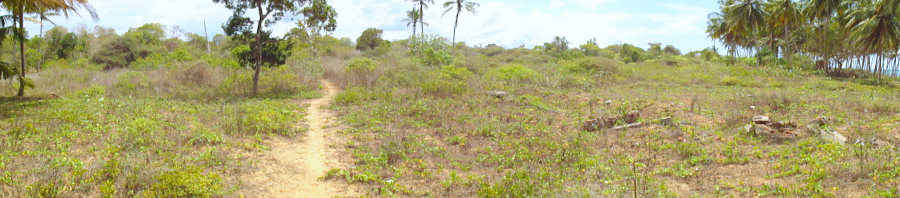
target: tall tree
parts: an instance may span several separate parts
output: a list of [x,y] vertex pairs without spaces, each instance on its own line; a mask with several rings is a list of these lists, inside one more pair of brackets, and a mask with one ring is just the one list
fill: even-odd
[[419,6],[419,21],[418,19],[421,29],[421,33],[424,38],[425,31],[424,33],[424,28],[427,24],[424,20],[424,11],[429,5],[434,3],[433,0],[409,0],[415,3],[414,4]]
[[895,54],[900,46],[900,0],[880,0],[882,1],[868,2],[858,5],[848,13],[849,17],[847,26],[853,27],[850,33],[854,39],[862,48],[864,52],[876,54],[878,61],[873,71],[879,74],[884,72],[884,58],[890,54]]
[[336,23],[337,13],[332,6],[327,4],[326,0],[311,0],[311,5],[304,8],[300,11],[306,19],[300,21],[299,23],[303,23],[305,28],[313,33],[313,36],[318,36],[322,30],[329,32],[333,32],[336,28]]
[[56,24],[50,19],[50,17],[55,16],[59,16],[59,13],[49,12],[45,9],[41,9],[37,14],[36,12],[36,16],[39,20],[40,28],[39,37],[43,37],[44,32],[44,28],[45,22],[48,22],[54,25]]
[[767,19],[768,28],[772,29],[769,32],[779,38],[781,42],[778,44],[782,47],[783,56],[790,64],[793,53],[793,37],[792,32],[798,27],[803,25],[804,20],[797,4],[792,0],[774,0],[768,2],[767,7],[770,16]]
[[258,87],[259,75],[261,70],[263,57],[263,46],[262,39],[263,28],[267,27],[283,19],[286,14],[297,14],[298,11],[302,11],[302,7],[308,4],[312,0],[211,0],[215,3],[222,3],[229,9],[233,10],[235,16],[241,16],[249,9],[256,9],[258,16],[256,23],[256,64],[254,68],[253,84],[251,93],[255,96],[258,92]]
[[[311,5],[304,8],[300,11],[306,19],[298,21],[298,24],[311,32],[313,38],[320,36],[320,32],[323,30],[329,33],[334,31],[336,28],[336,23],[337,13],[332,6],[327,4],[326,0],[311,0]],[[313,50],[313,55],[318,57],[318,48],[311,42],[311,46]],[[315,39],[309,39],[310,42]]]
[[804,13],[807,19],[815,26],[817,26],[818,30],[814,32],[819,35],[820,40],[816,42],[817,46],[813,49],[813,53],[815,53],[819,56],[820,62],[824,65],[828,65],[828,59],[830,59],[832,55],[827,52],[832,51],[828,49],[832,42],[833,41],[829,41],[828,35],[830,31],[831,20],[837,13],[842,4],[842,0],[809,0],[805,2]]
[[407,18],[403,19],[402,21],[407,23],[407,27],[412,26],[413,33],[412,36],[415,36],[417,31],[418,25],[419,16],[419,12],[415,7],[411,10],[407,11]]
[[1,0],[3,9],[10,11],[14,20],[14,24],[19,26],[14,32],[14,36],[19,42],[20,59],[19,82],[20,82],[17,96],[24,96],[25,86],[33,86],[26,82],[25,73],[26,66],[24,45],[26,34],[24,24],[26,14],[37,14],[43,12],[56,12],[61,13],[68,18],[70,12],[77,14],[77,9],[81,8],[88,11],[94,20],[98,19],[97,15],[93,8],[88,4],[87,0]]
[[[765,25],[765,11],[760,0],[736,0],[735,2],[725,7],[723,13],[728,21],[730,31],[745,39],[741,39],[745,42],[738,43],[740,47],[751,50],[755,49],[759,50],[756,37],[758,34],[761,27]],[[756,64],[760,64],[758,60]]]
[[476,14],[476,8],[480,5],[477,3],[466,0],[452,0],[444,3],[443,6],[447,9],[443,12],[445,14],[455,9],[456,13],[454,25],[453,36],[452,42],[455,44],[456,32],[458,25],[460,13],[465,9],[467,11]]

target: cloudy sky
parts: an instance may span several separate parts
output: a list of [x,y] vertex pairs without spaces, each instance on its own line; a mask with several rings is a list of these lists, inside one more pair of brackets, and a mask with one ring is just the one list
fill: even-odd
[[[473,0],[481,4],[476,15],[469,13],[462,14],[456,38],[471,45],[498,44],[507,47],[516,47],[523,45],[530,47],[549,41],[555,36],[564,36],[577,46],[594,37],[602,45],[630,43],[643,47],[649,42],[658,42],[674,45],[684,51],[697,50],[708,47],[713,43],[705,36],[706,16],[717,9],[716,0]],[[221,26],[232,13],[223,6],[207,0],[89,0],[100,16],[100,22],[95,22],[88,17],[74,16],[67,19],[58,16],[54,21],[59,25],[72,28],[81,25],[92,27],[96,25],[113,28],[119,33],[146,23],[159,23],[169,26],[177,26],[189,32],[203,34],[203,22],[206,21],[210,36],[223,32]],[[407,38],[413,31],[402,22],[406,11],[412,8],[412,3],[405,0],[328,0],[338,12],[338,27],[333,36],[356,38],[365,28],[374,27],[385,30],[384,36],[390,40]],[[453,30],[453,13],[442,16],[444,10],[439,4],[446,0],[435,0],[436,4],[426,11],[425,21],[431,25],[425,28],[427,33],[435,33],[450,38]],[[295,24],[290,18],[270,28],[279,34],[286,32]],[[38,25],[30,24],[28,30],[34,34],[39,31]]]

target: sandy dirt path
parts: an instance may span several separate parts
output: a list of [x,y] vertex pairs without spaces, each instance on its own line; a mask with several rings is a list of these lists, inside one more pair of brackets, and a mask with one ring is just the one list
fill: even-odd
[[345,184],[338,184],[334,182],[317,179],[325,175],[327,171],[333,168],[343,167],[347,163],[340,159],[343,154],[335,148],[338,140],[336,132],[337,125],[331,122],[337,122],[335,116],[325,108],[330,104],[338,89],[327,81],[322,81],[323,96],[310,102],[307,113],[307,120],[309,129],[306,134],[299,138],[274,137],[267,142],[271,150],[258,154],[255,158],[259,160],[251,174],[244,177],[243,181],[253,188],[248,193],[240,193],[247,197],[323,197],[346,196],[355,194],[354,190]]

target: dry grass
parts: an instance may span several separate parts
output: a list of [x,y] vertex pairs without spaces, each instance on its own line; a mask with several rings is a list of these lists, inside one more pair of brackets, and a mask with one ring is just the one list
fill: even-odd
[[[641,63],[626,64],[605,58],[559,61],[533,50],[484,48],[462,49],[455,52],[455,68],[465,68],[472,73],[455,79],[452,69],[423,66],[403,48],[395,47],[393,52],[369,58],[380,61],[376,84],[346,83],[346,91],[337,97],[343,101],[336,104],[345,122],[352,127],[345,132],[354,140],[348,145],[357,155],[356,168],[334,171],[330,175],[368,186],[370,195],[383,196],[491,197],[510,196],[631,196],[648,197],[671,196],[838,196],[887,195],[896,185],[893,174],[900,165],[890,161],[899,155],[893,150],[878,155],[848,156],[852,153],[871,153],[879,149],[872,146],[836,145],[809,135],[800,140],[785,142],[770,141],[735,129],[748,123],[753,115],[768,115],[776,120],[803,124],[819,116],[829,116],[838,121],[832,126],[851,138],[873,138],[900,144],[894,132],[900,123],[896,106],[900,91],[891,86],[874,86],[858,82],[832,80],[807,71],[790,70],[776,67],[734,66],[683,57],[666,57]],[[656,125],[623,131],[607,130],[596,132],[581,131],[581,122],[598,115],[617,116],[639,109],[644,123],[671,116],[679,126],[665,127]],[[538,73],[538,78],[507,78],[497,69],[511,63],[519,64]],[[507,91],[509,96],[498,100],[483,93],[497,90]],[[433,94],[431,84],[442,90],[462,90]],[[347,82],[359,76],[334,74]]]
[[[110,71],[103,71],[78,68],[50,68],[34,75],[37,89],[29,90],[27,98],[3,98],[0,106],[0,197],[97,197],[104,196],[121,197],[144,196],[152,197],[185,196],[227,196],[244,185],[234,177],[250,163],[239,153],[267,149],[261,140],[271,135],[295,136],[305,130],[296,124],[303,119],[304,109],[298,100],[317,96],[318,73],[310,72],[301,63],[291,67],[269,68],[262,72],[261,97],[250,97],[243,95],[249,87],[251,70],[207,66],[204,62],[192,62],[169,68],[155,68],[136,70],[122,69]],[[12,86],[5,83],[0,86],[3,94],[11,95]],[[309,68],[318,67],[313,63],[306,63]]]

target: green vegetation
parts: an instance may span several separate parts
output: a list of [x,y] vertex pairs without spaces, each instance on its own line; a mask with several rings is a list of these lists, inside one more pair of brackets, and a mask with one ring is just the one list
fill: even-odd
[[[412,197],[424,196],[445,197],[545,197],[636,196],[640,197],[739,196],[884,196],[896,192],[898,164],[891,160],[900,156],[888,145],[830,143],[811,133],[795,141],[779,142],[750,134],[741,129],[755,115],[767,115],[786,122],[803,124],[819,116],[827,116],[837,121],[832,125],[854,141],[883,140],[897,144],[899,103],[896,79],[890,77],[887,84],[870,84],[868,79],[849,80],[820,76],[812,66],[777,65],[758,67],[755,61],[730,65],[728,60],[709,50],[683,53],[671,46],[656,45],[646,50],[627,44],[599,48],[591,42],[571,50],[563,37],[534,49],[503,49],[498,47],[447,49],[452,61],[437,64],[419,60],[429,59],[428,49],[446,49],[433,42],[424,42],[418,38],[397,42],[387,53],[352,59],[348,65],[377,62],[377,69],[339,74],[337,79],[371,78],[374,82],[343,80],[346,90],[337,96],[334,107],[349,127],[344,132],[356,159],[355,167],[332,170],[328,176],[367,187],[369,195]],[[597,116],[623,116],[633,110],[641,111],[639,121],[651,124],[637,129],[588,131],[582,129],[582,122]],[[671,117],[672,126],[654,124],[663,117]],[[490,95],[495,91],[506,91],[506,96]],[[795,63],[812,63],[796,57]]]
[[[251,90],[254,71],[241,65],[240,57],[232,55],[237,38],[220,35],[220,42],[210,43],[208,52],[206,39],[192,34],[175,37],[161,24],[146,24],[119,35],[106,28],[84,29],[71,33],[65,28],[53,27],[44,38],[27,39],[26,46],[44,56],[27,56],[44,65],[30,68],[29,81],[36,85],[27,97],[0,98],[0,189],[0,197],[221,197],[244,193],[248,186],[237,177],[253,165],[245,153],[268,150],[264,140],[272,136],[294,137],[307,131],[300,123],[305,119],[305,109],[301,100],[316,97],[323,71],[306,45],[284,49],[283,63],[262,68],[259,92],[254,96]],[[332,37],[325,37],[309,43],[324,49],[349,46]],[[10,96],[17,93],[17,84],[3,83],[0,87],[0,94]],[[4,52],[12,51],[14,46],[4,45]]]
[[[3,178],[0,182],[4,196],[83,196],[100,194],[116,197],[146,196],[153,197],[217,196],[232,192],[241,186],[232,173],[242,171],[246,164],[243,157],[233,153],[266,149],[261,139],[271,135],[292,136],[302,134],[303,130],[294,126],[303,118],[303,108],[291,100],[314,96],[310,90],[276,94],[290,97],[282,99],[266,99],[230,97],[231,92],[221,93],[219,87],[208,85],[231,72],[226,70],[206,71],[207,78],[195,79],[184,76],[196,76],[198,71],[169,69],[125,71],[118,73],[109,73],[102,71],[81,71],[70,69],[51,69],[41,73],[35,82],[48,84],[73,85],[61,90],[36,89],[35,92],[52,91],[59,96],[55,99],[38,98],[6,99],[0,106],[4,118],[0,123],[0,134]],[[146,74],[174,82],[150,80]],[[92,78],[113,79],[105,82],[91,82]],[[250,85],[249,77],[236,83]],[[276,76],[265,76],[273,79],[290,80]],[[250,75],[250,72],[240,72],[233,75]]]
[[356,44],[356,50],[364,51],[376,48],[384,43],[384,40],[382,40],[382,35],[383,31],[379,29],[373,28],[369,28],[362,32],[361,36],[357,39]]
[[[445,13],[456,11],[453,39],[424,33],[424,13],[434,0],[411,0],[414,5],[403,21],[414,28],[411,38],[385,41],[382,29],[368,28],[355,40],[327,35],[335,30],[337,12],[324,0],[212,0],[235,12],[222,27],[226,33],[211,38],[155,23],[135,27],[120,35],[107,28],[53,28],[32,38],[25,38],[24,17],[73,13],[78,8],[94,13],[85,0],[4,0],[0,6],[11,14],[0,18],[0,55],[9,62],[0,62],[0,95],[18,97],[0,98],[0,197],[251,197],[263,184],[245,182],[247,173],[253,172],[260,152],[270,150],[269,139],[287,137],[303,141],[309,126],[340,129],[331,149],[353,164],[332,169],[317,181],[351,185],[364,196],[394,197],[900,197],[900,79],[884,74],[897,64],[900,1],[722,0],[720,13],[711,14],[708,33],[723,44],[731,56],[720,56],[715,48],[686,52],[662,43],[649,43],[647,49],[626,43],[601,47],[595,38],[577,46],[561,35],[535,47],[468,46],[455,40],[459,16],[464,11],[474,13],[479,4],[464,0],[445,1]],[[330,104],[340,122],[303,124],[307,116],[306,100],[320,96],[319,88],[343,87]],[[281,37],[265,29],[284,18],[296,19],[296,26]],[[331,115],[313,107],[308,116],[327,121]],[[312,104],[328,104],[324,98]]]
[[[783,58],[790,65],[795,56],[809,56],[814,60],[816,68],[832,76],[852,77],[869,73],[895,75],[900,66],[896,57],[897,52],[900,48],[900,24],[898,20],[900,16],[900,1],[890,0],[854,0],[844,1],[822,0],[725,0],[719,2],[721,11],[711,14],[707,31],[710,37],[723,43],[732,56],[743,51],[756,57],[758,64],[763,63],[767,56]],[[861,70],[863,74],[857,74],[852,70]]]

